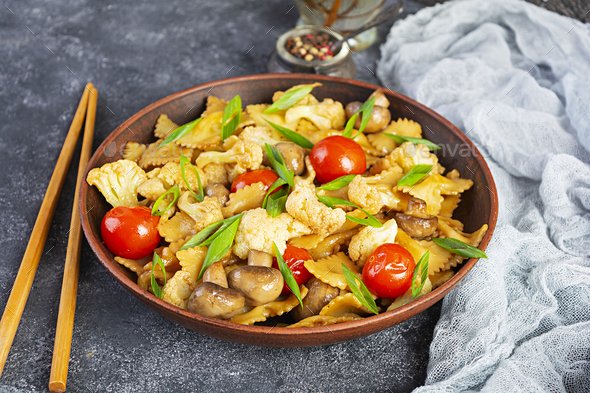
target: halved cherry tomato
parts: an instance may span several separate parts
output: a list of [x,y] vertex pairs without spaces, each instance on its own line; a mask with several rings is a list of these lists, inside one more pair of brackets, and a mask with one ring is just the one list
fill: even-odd
[[[304,267],[304,262],[308,260],[313,260],[313,258],[307,250],[289,245],[287,243],[287,247],[283,255],[283,258],[290,269],[298,285],[306,283],[313,275]],[[291,291],[285,282],[281,295],[286,295],[291,294]],[[279,269],[278,263],[275,257],[273,265],[274,268]]]
[[363,175],[366,170],[366,156],[360,145],[352,139],[337,135],[325,138],[316,143],[312,149],[309,156],[312,164],[316,172],[316,179],[321,183],[326,183],[342,176],[353,174]]
[[131,259],[140,259],[151,254],[159,244],[161,237],[157,229],[159,217],[151,215],[151,209],[144,206],[120,206],[110,210],[103,218],[101,226],[101,233],[103,241],[107,248],[115,255]]
[[[231,188],[231,192],[234,193],[239,189],[243,188],[249,185],[259,182],[263,182],[265,185],[265,191],[269,189],[272,184],[279,178],[275,172],[268,170],[255,170],[253,171],[247,172],[240,175],[233,181]],[[281,188],[277,188],[273,193],[277,192]]]
[[368,259],[363,269],[362,275],[362,279],[364,283],[371,292],[380,297],[387,298],[395,298],[401,296],[410,288],[415,267],[415,261],[411,254],[403,247],[399,245],[390,243],[386,243],[379,246],[371,255]]

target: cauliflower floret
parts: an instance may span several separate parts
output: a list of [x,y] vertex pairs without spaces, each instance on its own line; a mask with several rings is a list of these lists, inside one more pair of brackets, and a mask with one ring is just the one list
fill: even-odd
[[147,180],[147,175],[135,162],[128,160],[121,160],[114,162],[105,164],[100,168],[94,168],[88,173],[87,180],[88,184],[96,186],[106,199],[113,207],[137,205],[139,204],[137,197],[138,192],[137,190],[140,185]]
[[429,148],[425,145],[419,144],[417,146],[410,142],[405,142],[386,156],[381,159],[371,168],[370,173],[373,174],[378,174],[385,170],[397,165],[401,167],[406,172],[416,165],[432,165],[435,167],[430,173],[441,173],[445,170],[438,163],[436,155],[430,153]]
[[250,249],[274,254],[273,241],[276,245],[282,255],[286,249],[286,243],[289,239],[312,233],[307,226],[296,220],[290,215],[286,213],[282,213],[277,218],[272,218],[265,209],[257,208],[246,212],[242,218],[237,231],[233,251],[236,256],[246,260]]
[[397,224],[394,219],[390,219],[380,228],[366,226],[360,230],[357,234],[352,237],[348,250],[350,258],[355,261],[357,265],[364,266],[368,258],[375,249],[382,244],[387,243],[393,243],[397,234]]
[[[179,186],[180,191],[187,191],[188,189],[183,179],[180,164],[176,162],[170,162],[165,164],[162,168],[156,168],[149,172],[148,171],[147,177],[151,179],[156,178],[162,181],[164,188],[168,189],[175,185]],[[196,192],[199,189],[197,177],[193,170],[188,167],[188,164],[185,168],[185,175],[192,189]],[[209,183],[208,178],[200,168],[197,168],[203,187],[206,187]]]
[[364,178],[357,175],[349,185],[348,188],[348,200],[373,214],[377,213],[383,205],[383,203],[380,195],[378,189],[368,184]]
[[252,142],[262,147],[264,147],[266,143],[273,146],[279,143],[286,142],[290,142],[284,138],[273,129],[266,127],[246,127],[239,136],[240,140]]
[[228,170],[229,180],[232,181],[239,175],[249,170],[255,170],[259,168],[262,162],[263,158],[262,148],[258,145],[252,142],[239,139],[232,137],[233,146],[224,152],[207,151],[200,154],[196,161],[197,167],[202,168],[211,163],[222,164],[226,164],[226,169]]
[[198,232],[210,224],[220,221],[224,219],[221,209],[221,206],[217,197],[207,197],[201,202],[196,201],[190,192],[188,191],[183,193],[178,200],[177,205],[179,209],[191,217],[196,222],[194,229]]
[[202,168],[202,170],[205,176],[202,176],[203,188],[208,184],[212,184],[219,183],[225,185],[229,185],[228,175],[227,170],[224,164],[209,163]]
[[320,130],[341,129],[343,128],[346,120],[345,112],[341,103],[330,99],[324,99],[321,103],[313,105],[302,105],[294,106],[288,109],[285,114],[285,120],[288,124],[299,120],[305,118],[314,123]]
[[339,208],[333,209],[323,204],[317,199],[313,185],[304,181],[300,181],[295,185],[295,189],[288,197],[286,203],[286,211],[295,218],[311,228],[314,234],[328,235],[340,228],[346,220],[346,216],[345,211]]
[[151,201],[155,201],[162,195],[166,192],[166,189],[163,181],[156,177],[157,178],[151,178],[142,183],[137,189],[138,193],[147,199]]

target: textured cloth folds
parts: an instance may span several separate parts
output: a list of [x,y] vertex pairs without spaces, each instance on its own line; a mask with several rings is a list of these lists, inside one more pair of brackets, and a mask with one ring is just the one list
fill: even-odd
[[500,209],[496,230],[487,251],[490,260],[482,259],[463,282],[444,299],[442,311],[431,345],[426,385],[416,392],[590,392],[590,27],[518,0],[456,0],[425,9],[395,24],[383,46],[377,73],[383,85],[413,98],[445,116],[470,137],[485,156],[497,185]]

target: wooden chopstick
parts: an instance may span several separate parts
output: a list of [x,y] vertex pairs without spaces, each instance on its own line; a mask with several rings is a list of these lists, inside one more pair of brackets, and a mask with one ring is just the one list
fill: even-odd
[[81,250],[81,238],[82,234],[78,209],[79,192],[85,170],[91,157],[98,92],[92,87],[88,103],[85,128],[81,151],[76,188],[73,205],[68,243],[62,286],[60,303],[49,384],[49,391],[54,392],[65,392],[66,386],[76,304],[80,256]]
[[48,234],[51,223],[76,145],[85,116],[89,94],[94,85],[90,83],[86,86],[58,159],[46,192],[12,289],[0,323],[0,376],[3,369],[28,298]]

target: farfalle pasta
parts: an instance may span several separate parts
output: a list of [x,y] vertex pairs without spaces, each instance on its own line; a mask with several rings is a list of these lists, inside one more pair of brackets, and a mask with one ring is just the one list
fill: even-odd
[[[341,103],[330,98],[319,100],[310,92],[322,84],[311,85],[299,85],[273,95],[273,103],[260,103],[234,108],[235,101],[209,96],[200,120],[189,129],[162,112],[154,125],[153,143],[146,145],[129,141],[123,152],[123,159],[89,171],[87,182],[97,187],[114,209],[107,216],[117,209],[151,212],[144,220],[151,221],[159,242],[139,258],[131,258],[123,251],[114,257],[117,262],[137,275],[138,286],[185,310],[246,325],[262,323],[290,327],[313,327],[353,321],[400,307],[442,285],[454,275],[453,269],[465,260],[439,240],[452,239],[472,247],[478,246],[487,230],[486,224],[474,233],[464,233],[464,223],[452,217],[461,200],[461,194],[473,186],[473,181],[461,178],[457,170],[445,171],[428,145],[420,142],[426,135],[420,124],[403,117],[368,131],[345,128],[354,108],[361,107],[357,116],[371,115],[370,110],[388,111],[389,102],[379,90],[364,103]],[[427,275],[415,278],[395,296],[369,279],[366,270],[379,259],[385,245],[401,248],[412,261],[410,275],[425,258],[428,264]],[[317,163],[313,150],[328,138],[350,138],[354,137],[363,164],[362,169],[320,184],[317,177],[325,179],[327,168]],[[370,291],[373,301],[358,295],[363,288]],[[411,138],[401,144],[387,134]],[[223,130],[239,114],[230,134]],[[229,118],[226,108],[233,108]]]

